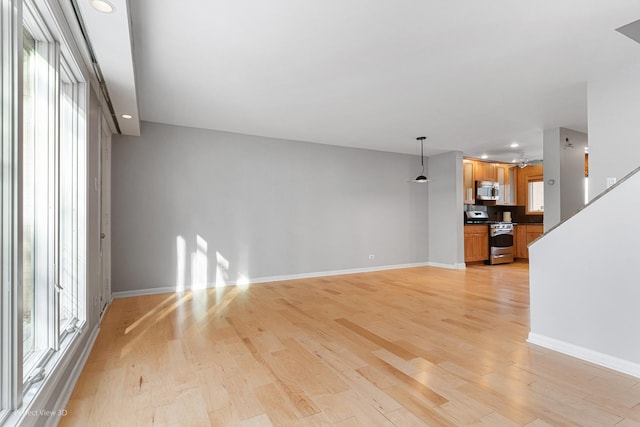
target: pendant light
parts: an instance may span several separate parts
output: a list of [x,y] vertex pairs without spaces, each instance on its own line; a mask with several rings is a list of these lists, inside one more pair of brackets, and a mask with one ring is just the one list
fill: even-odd
[[430,181],[424,174],[424,140],[427,138],[423,136],[419,137],[415,138],[419,141],[420,141],[421,147],[421,168],[422,166],[421,174],[412,181],[412,182],[419,183],[426,183]]

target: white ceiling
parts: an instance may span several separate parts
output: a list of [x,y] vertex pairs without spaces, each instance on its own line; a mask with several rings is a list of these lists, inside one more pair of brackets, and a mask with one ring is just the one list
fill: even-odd
[[[492,159],[510,161],[523,149],[529,158],[541,157],[543,129],[564,127],[587,132],[586,82],[592,78],[640,60],[640,45],[614,30],[640,18],[639,0],[487,0],[481,1],[389,0],[242,0],[230,1],[208,0],[137,0],[130,3],[140,119],[144,120],[264,136],[412,154],[420,153],[415,137],[426,135],[425,155],[457,149],[472,157],[487,152]],[[91,31],[113,34],[115,27],[102,23]],[[108,81],[107,54],[97,57]],[[508,148],[516,140],[522,148]]]
[[[128,0],[109,0],[115,11],[110,14],[99,12],[90,6],[90,0],[76,0],[95,55],[101,71],[106,82],[110,98],[122,133],[130,135],[140,135],[140,128],[132,47],[130,25],[130,15],[128,9]],[[129,120],[121,118],[124,113],[133,117]]]

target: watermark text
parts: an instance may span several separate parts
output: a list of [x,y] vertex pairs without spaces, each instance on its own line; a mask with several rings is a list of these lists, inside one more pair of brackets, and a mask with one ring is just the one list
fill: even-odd
[[68,413],[66,409],[58,409],[52,410],[39,409],[35,410],[30,410],[26,411],[26,416],[33,417],[64,417]]

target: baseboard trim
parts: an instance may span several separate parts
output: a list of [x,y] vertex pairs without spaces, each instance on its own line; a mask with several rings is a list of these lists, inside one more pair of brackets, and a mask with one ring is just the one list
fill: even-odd
[[176,287],[159,287],[157,288],[152,288],[136,290],[126,291],[120,291],[112,293],[112,299],[131,297],[138,296],[151,295],[165,293],[176,293]]
[[444,263],[429,262],[428,265],[429,266],[441,268],[458,270],[462,270],[466,269],[466,264],[464,263],[444,264]]
[[527,342],[544,347],[589,362],[629,375],[640,378],[640,365],[629,361],[605,354],[589,349],[532,332],[530,331]]
[[[80,376],[97,338],[100,329],[98,324],[92,332],[88,339],[86,344],[71,373],[67,379],[65,384],[60,393],[53,408],[66,408],[70,397]],[[60,419],[59,417],[49,417],[46,424],[48,426],[53,426],[57,425]]]
[[[390,270],[419,267],[429,266],[445,268],[458,268],[453,265],[437,264],[426,262],[421,263],[415,263],[392,265],[351,269],[337,270],[287,275],[275,276],[269,276],[254,278],[243,281],[242,285],[292,280],[332,276],[363,273]],[[154,288],[126,291],[113,292],[112,298],[120,298],[167,293],[176,293],[175,287],[159,287]],[[235,286],[237,282],[230,282],[223,286]],[[216,283],[208,284],[208,288],[216,288]]]

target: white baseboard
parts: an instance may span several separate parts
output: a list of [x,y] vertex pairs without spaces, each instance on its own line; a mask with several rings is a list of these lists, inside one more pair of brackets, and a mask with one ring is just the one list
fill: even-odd
[[462,270],[466,269],[466,263],[462,263],[446,264],[442,263],[430,262],[426,264],[433,267],[444,268],[449,269]]
[[157,288],[152,288],[136,290],[126,291],[120,291],[112,293],[112,298],[121,298],[137,296],[150,295],[164,293],[172,293],[176,292],[176,287],[159,287]]
[[635,363],[569,343],[545,336],[530,332],[528,338],[528,342],[534,344],[565,354],[608,368],[625,374],[640,378],[640,364]]
[[[381,271],[398,269],[419,267],[430,266],[448,268],[458,268],[452,265],[439,264],[437,265],[427,262],[416,263],[371,267],[329,271],[306,273],[289,275],[275,276],[269,276],[249,279],[243,282],[243,284],[252,284],[281,281],[301,279],[322,277],[351,274],[363,273]],[[113,292],[113,298],[119,298],[166,293],[172,293],[176,292],[176,287],[159,287],[145,289],[126,291]],[[225,286],[236,286],[235,282],[225,283]],[[209,288],[215,288],[216,284],[214,283],[207,286]]]
[[[85,346],[70,374],[65,383],[63,388],[60,393],[53,408],[66,408],[70,397],[80,376],[96,340],[100,329],[98,324],[94,329],[89,337]],[[57,425],[59,421],[59,417],[49,417],[46,424],[48,426],[53,426]]]

